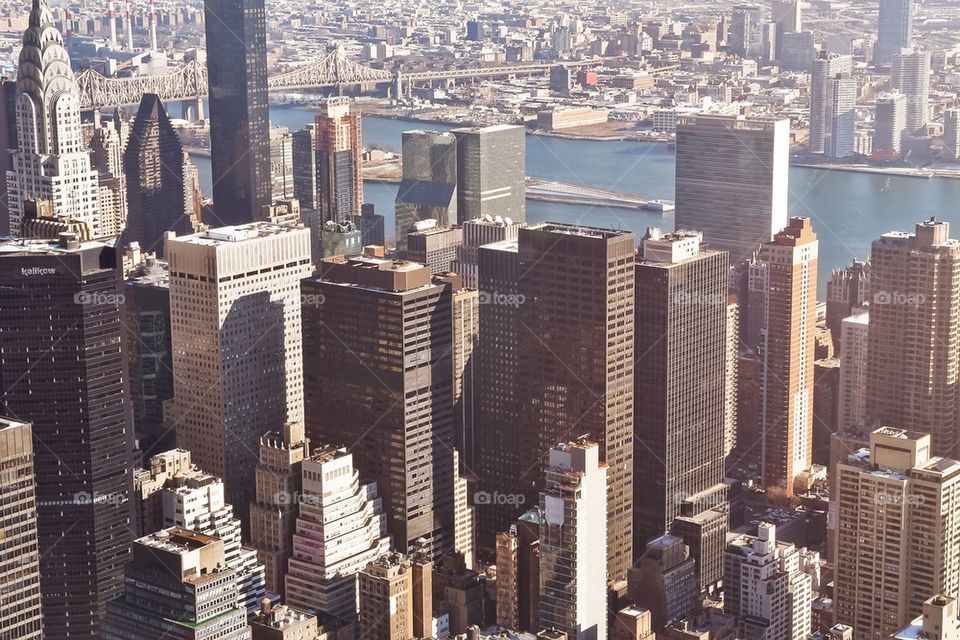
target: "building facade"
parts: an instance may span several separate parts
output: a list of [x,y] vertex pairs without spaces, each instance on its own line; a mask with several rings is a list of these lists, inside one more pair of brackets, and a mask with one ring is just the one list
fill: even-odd
[[905,127],[907,133],[912,134],[916,133],[925,127],[929,119],[930,52],[909,48],[893,54],[891,68],[891,84],[892,88],[905,96],[906,102]]
[[456,129],[452,131],[457,141],[457,217],[459,224],[486,215],[509,217],[516,222],[525,222],[525,130],[523,126],[503,125],[488,126],[490,127]]
[[458,223],[458,176],[457,139],[451,132],[405,131],[402,136],[403,173],[395,201],[395,240],[398,251],[403,255],[407,248],[408,234],[415,231],[417,224],[424,221],[434,221],[438,227],[445,228]]
[[879,9],[877,39],[873,51],[873,62],[881,64],[889,63],[894,55],[898,53],[903,49],[911,46],[912,42],[913,18],[913,0],[880,0]]
[[335,97],[326,99],[322,104],[320,113],[315,117],[317,187],[319,202],[317,208],[324,223],[332,221],[342,224],[352,222],[354,216],[359,213],[363,203],[361,114],[352,109],[348,98]]

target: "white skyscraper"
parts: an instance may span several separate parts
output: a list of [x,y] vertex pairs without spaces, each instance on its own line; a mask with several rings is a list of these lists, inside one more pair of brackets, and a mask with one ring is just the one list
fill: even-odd
[[949,109],[944,112],[944,135],[943,133],[944,144],[943,148],[945,159],[953,161],[960,161],[960,109]]
[[848,74],[840,74],[831,80],[829,85],[830,101],[829,109],[830,113],[826,155],[835,158],[844,158],[854,154],[855,148],[857,81]]
[[867,419],[866,404],[867,349],[868,345],[869,315],[867,311],[860,311],[842,320],[841,339],[843,349],[840,359],[840,390],[838,404],[838,430],[843,431]]
[[80,96],[62,36],[55,26],[55,19],[46,0],[34,0],[28,27],[24,34],[17,75],[16,113],[18,146],[11,154],[11,169],[7,175],[11,235],[19,235],[26,201],[49,201],[56,217],[88,223],[92,237],[101,237],[98,172],[91,168],[90,157],[81,133]]
[[288,563],[286,582],[287,603],[293,606],[316,611],[322,622],[329,617],[348,622],[355,618],[358,606],[357,575],[365,566],[390,550],[390,540],[386,532],[386,520],[376,482],[362,483],[353,464],[353,456],[342,449],[327,447],[316,452],[302,463],[302,493],[293,541],[293,551]]
[[[852,73],[852,56],[833,54],[823,51],[814,62],[811,70],[809,152],[821,154],[827,153],[834,114],[835,98],[834,94],[835,82],[839,75]],[[851,148],[853,131],[851,126],[850,135]]]
[[891,76],[891,87],[905,96],[906,100],[906,113],[905,128],[908,133],[914,133],[925,125],[929,117],[929,103],[930,53],[916,50],[911,48],[903,50],[892,57]]
[[578,442],[558,445],[550,449],[545,470],[545,489],[540,495],[540,506],[545,516],[540,538],[540,626],[566,632],[569,640],[607,640],[607,605],[606,601],[607,563],[607,466],[600,464],[599,447],[595,442]]
[[194,461],[203,469],[225,480],[228,498],[242,518],[247,516],[254,495],[260,436],[271,431],[281,432],[287,422],[303,422],[303,402],[300,281],[312,273],[309,229],[257,222],[180,237],[167,236],[166,254],[170,267],[170,297],[174,382],[174,399],[170,419],[177,427],[177,445],[191,451]]

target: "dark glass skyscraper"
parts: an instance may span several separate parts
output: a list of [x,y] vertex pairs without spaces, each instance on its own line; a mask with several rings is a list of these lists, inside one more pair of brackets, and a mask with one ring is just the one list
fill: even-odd
[[113,247],[97,242],[81,243],[66,233],[60,241],[0,242],[0,379],[4,413],[14,419],[33,422],[37,504],[44,638],[99,639],[99,625],[107,600],[120,592],[132,534],[128,489],[132,440],[127,424],[116,252]]
[[901,49],[911,47],[913,16],[913,0],[879,0],[878,30],[877,41],[874,47],[874,63],[885,63],[890,62],[893,55],[900,53]]
[[184,184],[184,157],[182,145],[158,96],[154,94],[145,94],[142,100],[131,130],[124,156],[124,173],[127,177],[128,218],[124,237],[125,242],[137,241],[142,250],[162,255],[164,250],[164,233],[172,229],[180,235],[192,233],[192,224],[186,212]]
[[525,222],[525,130],[522,126],[506,125],[495,125],[481,128],[463,128],[451,130],[457,140],[457,216],[460,223],[486,215],[508,217],[517,222]]
[[205,0],[205,20],[211,130],[211,158],[215,220],[210,221],[215,226],[246,223],[257,219],[263,206],[270,204],[271,190],[265,13],[264,0]]

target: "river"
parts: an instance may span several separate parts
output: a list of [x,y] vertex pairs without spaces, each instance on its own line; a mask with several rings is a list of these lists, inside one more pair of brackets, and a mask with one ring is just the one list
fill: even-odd
[[[797,167],[790,168],[791,215],[810,216],[819,237],[819,286],[821,297],[832,269],[848,264],[853,257],[868,258],[871,242],[888,230],[911,230],[916,221],[933,215],[956,225],[952,235],[960,237],[960,180],[945,178],[930,179]],[[674,151],[663,144],[621,141],[592,141],[528,135],[526,171],[531,177],[572,182],[638,194],[652,198],[674,199]],[[629,229],[640,235],[653,224],[672,231],[673,215],[594,206],[566,205],[527,201],[527,222],[552,221]],[[449,126],[373,117],[363,118],[363,144],[399,151],[402,131],[418,128],[446,130]],[[367,183],[364,190],[366,201],[374,203],[377,212],[385,216],[387,235],[392,235],[395,184]],[[274,107],[271,111],[272,124],[298,130],[313,119],[313,111]],[[197,157],[196,161],[205,193],[210,193],[210,160]]]

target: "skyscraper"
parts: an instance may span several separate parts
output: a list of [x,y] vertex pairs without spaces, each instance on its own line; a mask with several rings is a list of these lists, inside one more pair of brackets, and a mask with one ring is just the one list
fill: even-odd
[[768,242],[787,224],[789,154],[789,120],[700,115],[678,118],[676,138],[676,228],[703,231],[705,241],[711,248],[730,252],[730,264],[736,264],[750,257],[760,244]]
[[832,158],[845,158],[853,155],[855,150],[857,81],[847,73],[842,73],[833,78],[829,84],[830,103],[829,108],[830,116],[828,124],[829,128],[826,150],[826,155]]
[[402,133],[403,178],[399,186],[395,203],[395,238],[397,249],[402,255],[407,249],[407,235],[413,231],[418,222],[432,220],[440,227],[448,227],[457,223],[458,186],[457,171],[457,138],[450,132],[407,131]]
[[844,348],[840,358],[840,384],[837,416],[839,432],[845,431],[868,419],[867,402],[868,346],[869,324],[869,315],[867,311],[860,311],[842,320],[842,339]]
[[847,267],[833,270],[831,277],[827,284],[826,317],[826,326],[831,332],[836,350],[842,352],[842,345],[843,339],[841,325],[843,320],[853,314],[855,310],[864,307],[868,300],[870,281],[870,264],[869,260],[854,259]]
[[843,458],[836,466],[837,483],[831,500],[835,505],[837,526],[833,530],[833,560],[835,568],[834,612],[836,621],[853,627],[855,640],[888,636],[923,613],[923,603],[931,594],[956,593],[960,587],[960,557],[956,552],[960,523],[960,511],[955,507],[960,495],[960,461],[934,456],[929,435],[890,427],[881,427],[869,435],[869,451],[859,450]]
[[7,175],[7,188],[11,235],[19,235],[27,201],[48,201],[57,218],[86,223],[93,238],[103,237],[100,218],[98,172],[91,167],[89,154],[81,132],[80,97],[63,38],[55,25],[55,18],[46,0],[34,0],[27,29],[24,33],[17,74],[17,146],[12,152],[12,166]]
[[307,434],[311,441],[347,446],[364,478],[376,481],[383,499],[388,529],[396,549],[409,552],[416,540],[423,538],[437,557],[454,547],[454,424],[451,284],[433,280],[428,268],[419,264],[364,256],[330,258],[321,263],[321,277],[302,281],[303,310],[304,378]]
[[550,448],[545,466],[545,482],[539,503],[544,516],[540,539],[540,565],[539,624],[544,628],[552,628],[565,633],[570,640],[607,640],[606,565],[607,550],[606,509],[608,467],[600,462],[600,446],[594,442],[580,441],[557,444]]
[[[728,269],[727,253],[702,247],[699,232],[680,232],[665,235],[658,229],[650,229],[643,240],[636,266],[635,351],[634,394],[635,402],[633,470],[635,486],[644,488],[634,492],[634,555],[642,554],[647,542],[668,532],[675,517],[682,515],[693,515],[715,504],[692,504],[692,512],[683,513],[682,504],[722,484],[724,472],[725,384]],[[695,352],[677,345],[696,345]]]
[[952,457],[960,455],[960,377],[958,349],[960,342],[960,242],[949,237],[949,223],[931,219],[917,224],[914,233],[889,232],[873,243],[871,262],[871,283],[872,299],[870,307],[866,407],[870,418],[878,423],[930,434],[933,454]]
[[259,222],[235,227],[225,227],[183,237],[167,237],[166,252],[170,267],[170,294],[174,382],[174,398],[171,421],[177,425],[177,444],[191,451],[198,466],[225,481],[228,499],[241,519],[246,521],[255,488],[254,480],[260,438],[264,432],[282,430],[284,423],[303,420],[302,351],[300,336],[301,319],[299,281],[312,273],[308,229]]
[[875,129],[873,141],[873,150],[875,154],[879,153],[885,156],[898,157],[902,147],[902,141],[907,124],[906,119],[907,100],[903,94],[893,93],[883,93],[878,96],[876,101],[875,122]]
[[519,223],[497,216],[485,216],[485,217],[467,221],[459,225],[463,231],[463,243],[454,266],[453,270],[462,276],[464,286],[473,289],[478,288],[479,282],[478,268],[479,260],[478,255],[479,247],[488,244],[497,243],[507,240],[516,240],[519,229],[526,223]]
[[911,46],[912,42],[913,12],[913,0],[879,0],[879,9],[877,41],[874,47],[873,63],[880,64],[889,63],[894,55],[903,49]]
[[294,198],[294,173],[293,140],[290,131],[284,127],[271,128],[270,135],[271,175],[271,201],[288,200]]
[[36,469],[36,494],[43,601],[44,637],[98,639],[100,620],[107,600],[119,592],[131,541],[129,490],[132,442],[126,399],[116,249],[99,242],[80,243],[75,237],[64,233],[58,241],[0,242],[0,376],[5,414],[18,420],[32,422]]
[[728,50],[732,53],[742,57],[748,57],[756,51],[760,41],[760,33],[762,14],[762,10],[760,6],[740,4],[733,7],[728,40]]
[[99,192],[98,198],[101,235],[105,237],[119,236],[124,227],[127,215],[126,177],[122,167],[123,142],[118,131],[113,125],[96,122],[90,145],[92,167],[98,172]]
[[144,94],[131,129],[123,161],[127,192],[128,212],[124,242],[139,242],[141,250],[162,256],[164,252],[164,236],[167,231],[173,231],[180,235],[192,233],[193,226],[186,208],[184,177],[184,154],[182,145],[158,95]]
[[496,125],[488,127],[456,129],[452,131],[457,140],[457,216],[460,223],[489,214],[512,218],[516,222],[525,222],[525,129],[521,126]]
[[760,304],[765,311],[760,353],[764,361],[762,383],[759,391],[762,398],[760,421],[761,470],[764,487],[776,487],[792,496],[794,477],[811,466],[813,434],[814,338],[815,332],[818,241],[809,218],[792,218],[788,226],[762,247],[759,256],[761,267],[756,274],[762,294],[761,300],[750,300],[751,305]]
[[771,15],[772,19],[777,25],[777,30],[778,40],[781,35],[785,33],[798,32],[802,31],[801,0],[773,0],[771,7]]
[[360,639],[365,640],[407,640],[413,637],[414,614],[413,599],[413,573],[410,561],[401,554],[389,553],[368,564],[359,575],[359,619]]
[[4,474],[0,489],[0,503],[5,505],[0,520],[0,530],[5,531],[0,559],[0,582],[3,586],[3,608],[0,612],[0,637],[30,640],[40,640],[42,636],[41,603],[41,580],[38,548],[34,461],[31,424],[0,418],[0,467]]
[[318,179],[316,166],[317,140],[315,124],[312,123],[301,129],[292,133],[291,147],[293,159],[293,176],[294,198],[299,199],[302,209],[317,210],[319,205]]
[[943,148],[945,159],[953,161],[960,161],[960,109],[949,109],[944,112],[944,131],[943,136],[944,144]]
[[215,226],[242,224],[257,219],[262,207],[271,203],[269,121],[269,104],[267,82],[266,18],[264,0],[204,0],[209,95],[211,160],[215,219],[210,222]]
[[323,223],[331,221],[342,223],[352,222],[355,215],[359,214],[363,200],[363,183],[361,155],[362,148],[361,135],[361,114],[351,108],[349,98],[336,97],[326,99],[321,106],[321,112],[315,117],[317,187],[319,195],[318,209]]
[[[837,98],[835,92],[838,75],[852,72],[852,56],[833,54],[826,51],[821,51],[811,70],[809,152],[823,154],[828,153]],[[842,108],[852,111],[853,105],[847,106],[845,101]],[[851,126],[849,134],[851,148],[853,131]]]
[[908,134],[915,133],[927,124],[929,113],[930,52],[910,48],[897,52],[892,56],[891,75],[891,87],[906,97],[905,127]]
[[606,569],[611,580],[622,579],[631,563],[633,508],[634,312],[635,251],[633,233],[556,223],[544,223],[519,230],[519,295],[523,296],[518,322],[519,344],[524,345],[519,360],[521,483],[532,499],[544,481],[543,458],[553,444],[587,434],[599,443],[601,459],[609,467],[607,511],[608,556]]

